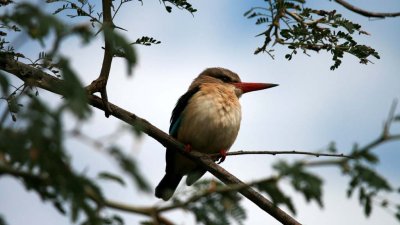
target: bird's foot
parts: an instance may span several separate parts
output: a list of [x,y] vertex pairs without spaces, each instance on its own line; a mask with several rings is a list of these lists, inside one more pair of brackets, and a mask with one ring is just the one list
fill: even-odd
[[184,147],[184,151],[188,153],[192,151],[192,148],[190,144],[186,144]]
[[225,161],[227,154],[227,150],[222,149],[221,151],[220,149],[219,155],[220,153],[220,157],[218,162],[216,163],[220,164]]

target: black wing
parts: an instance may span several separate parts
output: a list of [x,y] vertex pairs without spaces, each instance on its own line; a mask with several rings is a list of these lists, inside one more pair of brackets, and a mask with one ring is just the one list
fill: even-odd
[[174,137],[176,138],[180,125],[182,112],[183,112],[192,96],[200,90],[200,86],[196,86],[190,90],[180,97],[174,109],[173,109],[171,117],[170,122],[169,134]]
[[[175,107],[172,112],[170,123],[169,133],[172,137],[177,138],[178,132],[182,118],[181,116],[182,112],[183,112],[192,96],[200,90],[200,86],[196,86],[198,87],[193,88],[180,97]],[[166,155],[166,172],[169,173],[177,173],[174,169],[175,161],[175,157],[176,151],[172,149],[167,148]]]

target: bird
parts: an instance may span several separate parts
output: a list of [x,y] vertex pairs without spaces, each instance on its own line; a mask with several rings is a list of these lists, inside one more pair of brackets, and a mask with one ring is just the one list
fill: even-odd
[[[200,152],[208,154],[220,154],[220,163],[225,160],[227,152],[233,144],[238,134],[241,120],[241,107],[238,99],[245,93],[274,87],[279,85],[270,83],[248,83],[242,82],[238,74],[227,69],[219,67],[214,67],[206,69],[195,78],[189,87],[186,93],[179,98],[172,112],[170,123],[169,134],[185,145],[185,151],[190,151],[192,148]],[[207,171],[193,161],[177,151],[168,147],[166,150],[166,165],[165,174],[155,190],[155,197],[168,201],[173,195],[182,178],[186,175],[186,185],[190,186],[203,176]]]

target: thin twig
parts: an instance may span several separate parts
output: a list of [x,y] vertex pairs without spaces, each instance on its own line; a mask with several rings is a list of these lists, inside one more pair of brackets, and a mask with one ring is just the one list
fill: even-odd
[[387,119],[384,123],[384,129],[383,127],[382,137],[385,138],[387,136],[389,136],[389,132],[391,123],[393,122],[395,111],[397,107],[398,100],[395,98],[392,102],[391,108],[390,108]]
[[352,11],[363,16],[370,17],[380,18],[391,17],[396,17],[400,16],[400,12],[389,13],[373,12],[364,10],[353,5],[343,0],[335,0],[335,2]]
[[[238,151],[229,152],[228,151],[227,156],[242,155],[246,155],[253,154],[251,155],[258,154],[278,155],[281,154],[290,154],[307,155],[311,155],[317,157],[323,156],[332,157],[337,157],[352,158],[351,156],[345,155],[342,153],[334,154],[336,153],[320,153],[301,151],[294,150],[288,151],[248,151],[240,150]],[[218,154],[214,154],[211,156],[218,156]]]

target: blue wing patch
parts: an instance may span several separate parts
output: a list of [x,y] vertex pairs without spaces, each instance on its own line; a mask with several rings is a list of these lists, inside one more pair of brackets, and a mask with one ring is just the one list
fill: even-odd
[[182,118],[180,115],[180,117],[176,119],[176,120],[173,124],[171,123],[169,131],[169,134],[174,137],[177,137],[178,129],[180,127],[180,123],[181,123]]
[[196,86],[188,91],[183,95],[180,97],[172,113],[170,123],[169,134],[174,137],[176,138],[178,134],[178,132],[182,119],[182,112],[183,112],[192,96],[200,90],[200,86]]

